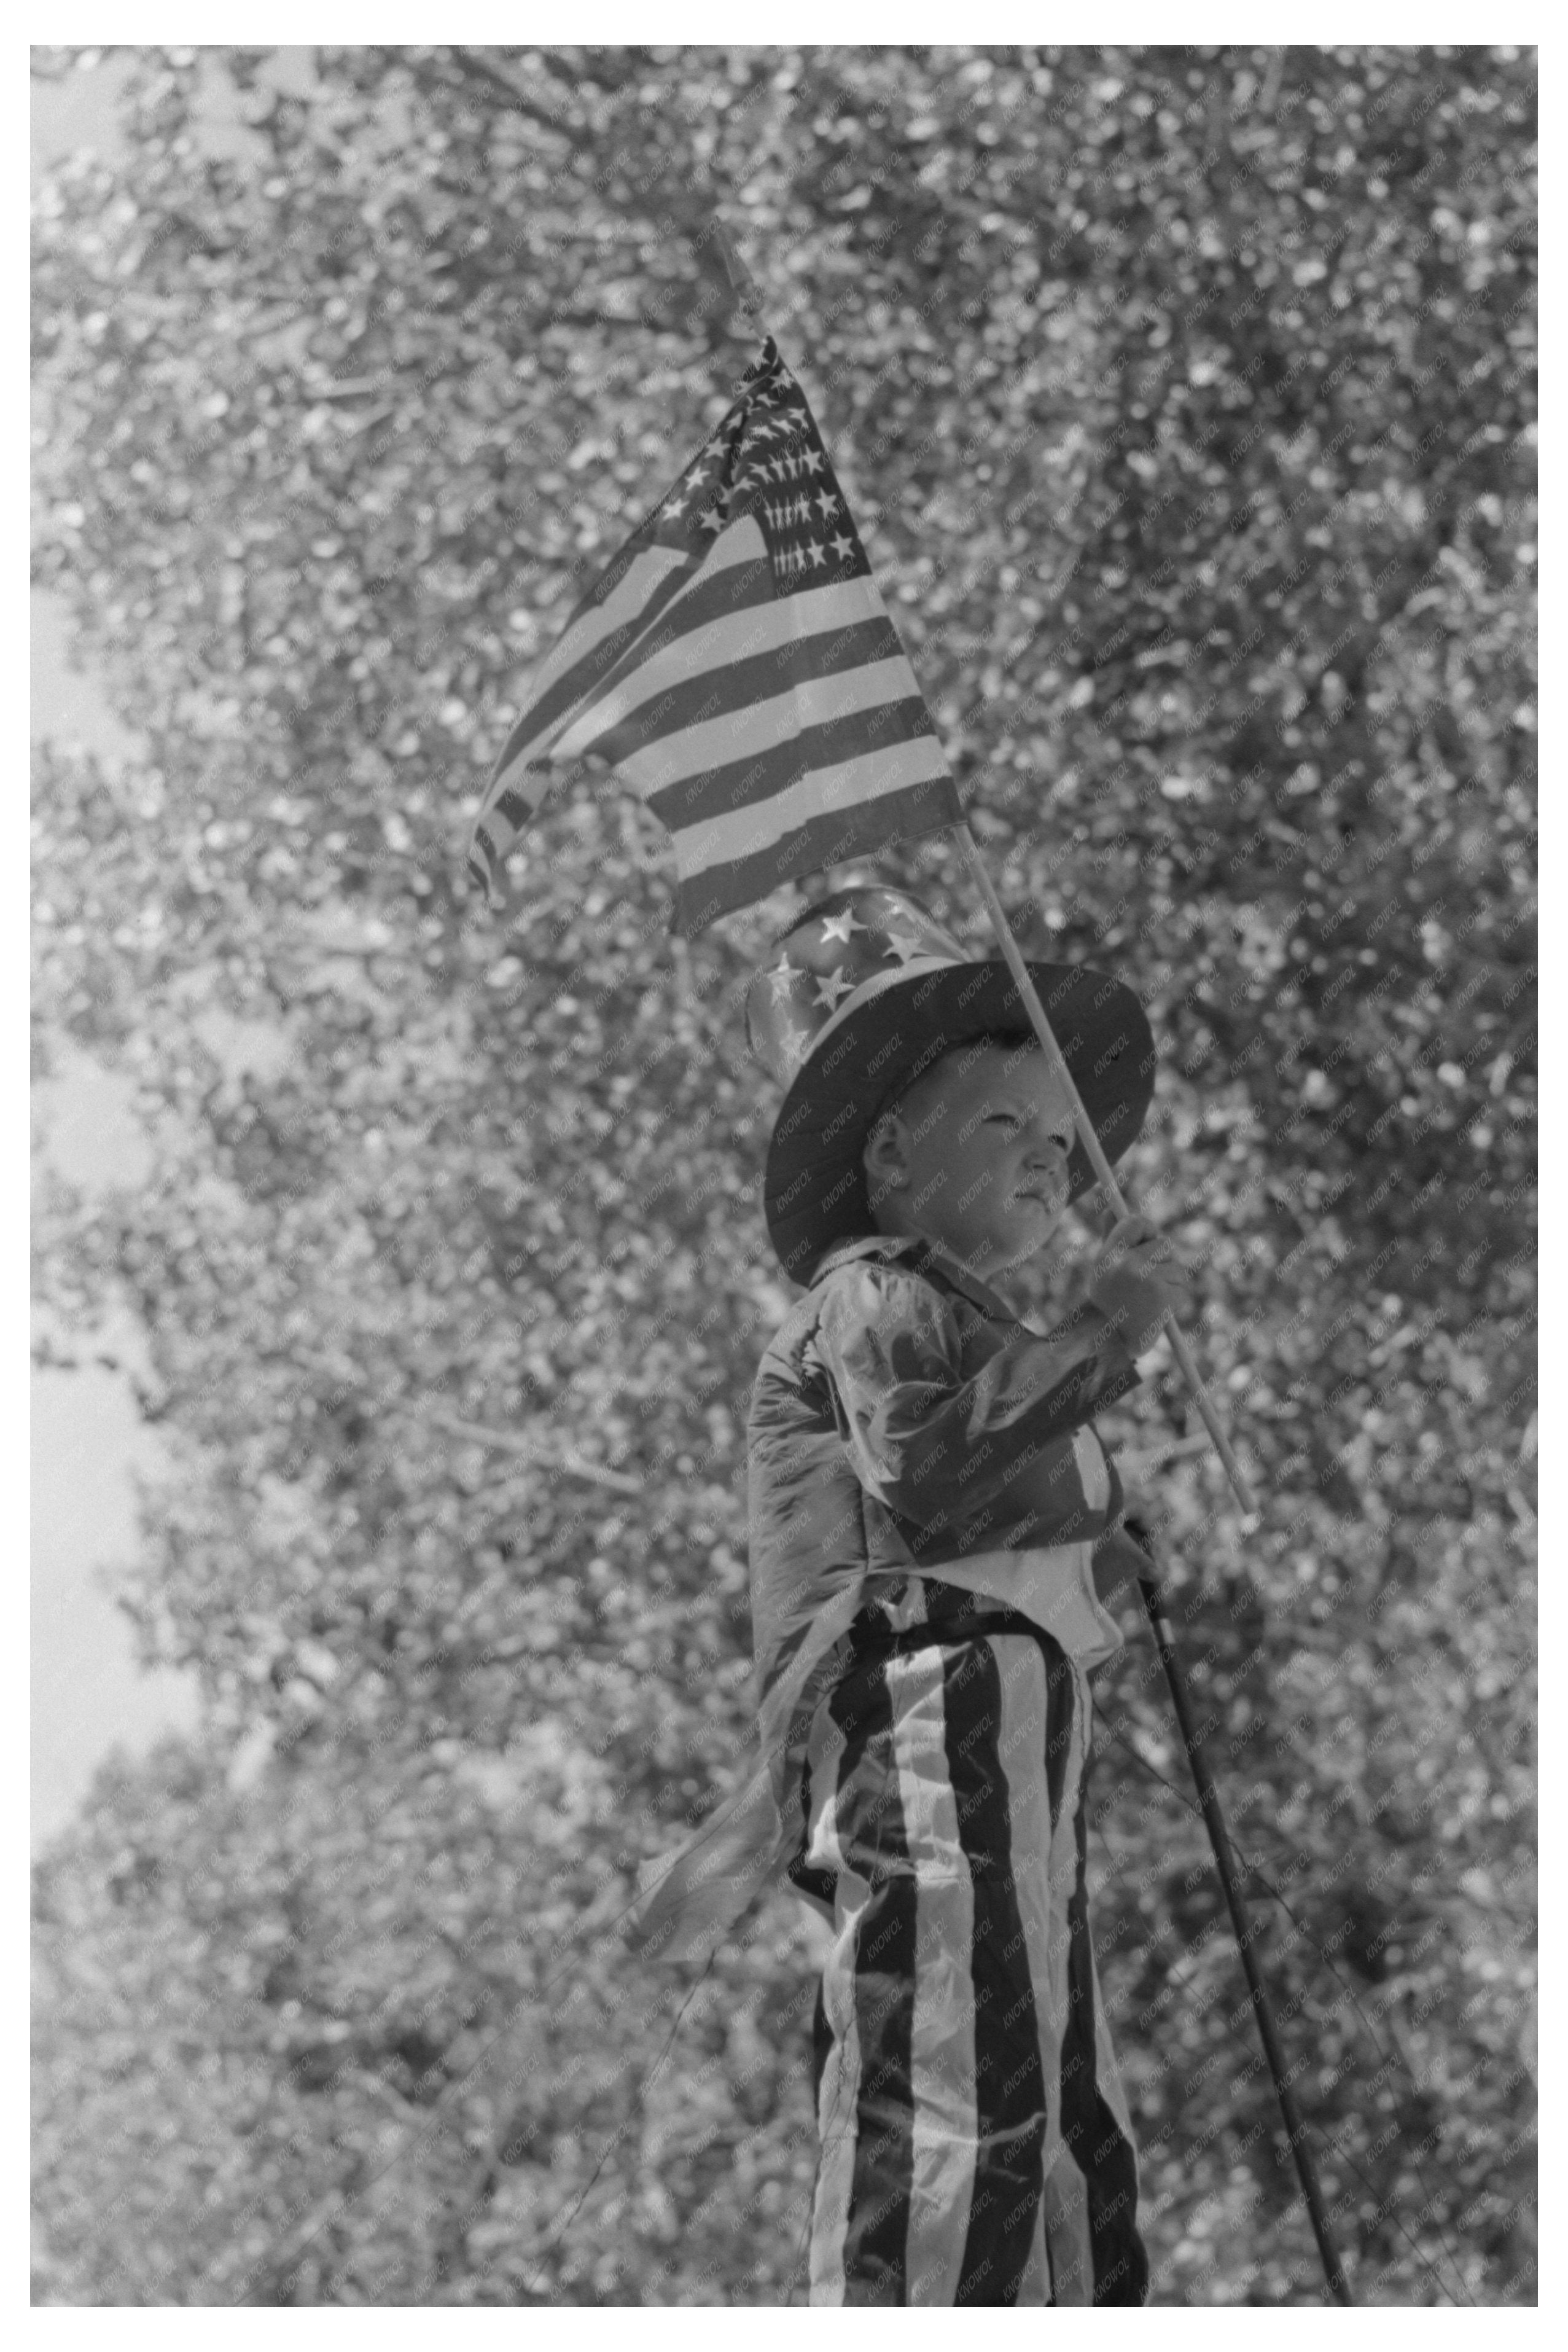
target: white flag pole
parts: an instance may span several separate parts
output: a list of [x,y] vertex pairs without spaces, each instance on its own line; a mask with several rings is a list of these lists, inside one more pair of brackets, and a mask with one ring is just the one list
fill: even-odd
[[[1131,1213],[1070,1072],[979,850],[967,823],[953,828],[984,897],[1003,954],[1048,1062],[1069,1095],[1080,1139],[1096,1176],[1119,1218]],[[1251,1517],[1259,1507],[1215,1410],[1189,1348],[1169,1311],[1163,1323],[1178,1366],[1243,1511]]]

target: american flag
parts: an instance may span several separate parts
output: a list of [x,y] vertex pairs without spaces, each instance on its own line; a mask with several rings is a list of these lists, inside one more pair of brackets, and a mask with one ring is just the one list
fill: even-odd
[[469,869],[495,902],[504,858],[546,797],[552,771],[595,754],[655,813],[673,837],[677,866],[676,929],[687,935],[799,876],[963,819],[963,809],[929,713],[884,604],[803,393],[769,337],[714,435],[577,606],[503,750],[473,831]]

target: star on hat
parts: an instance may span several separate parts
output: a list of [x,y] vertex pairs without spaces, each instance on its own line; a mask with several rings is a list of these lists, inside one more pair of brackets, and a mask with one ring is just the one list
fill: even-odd
[[889,932],[889,947],[883,951],[886,957],[896,956],[902,965],[905,965],[922,951],[922,941],[909,934]]
[[830,974],[819,981],[816,999],[831,1010],[836,1009],[839,998],[845,993],[852,992],[854,983],[844,977],[842,965],[835,965]]
[[823,940],[835,940],[848,946],[853,933],[865,931],[868,927],[855,921],[852,908],[846,907],[838,916],[822,918]]

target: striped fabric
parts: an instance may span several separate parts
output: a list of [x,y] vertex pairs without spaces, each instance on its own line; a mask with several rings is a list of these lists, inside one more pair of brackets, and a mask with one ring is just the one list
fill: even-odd
[[687,935],[798,876],[962,819],[962,807],[928,711],[885,607],[803,394],[769,338],[713,436],[576,608],[505,746],[474,828],[469,868],[495,902],[506,856],[544,800],[553,770],[591,757],[607,763],[653,810],[673,836],[678,879],[676,927]]
[[1091,1740],[1086,1677],[1051,1637],[935,1580],[912,1580],[904,1611],[861,1617],[856,1663],[821,1708],[811,1743],[809,1837],[793,1874],[803,1893],[832,1901],[836,1935],[819,2000],[817,2042],[820,2159],[810,2242],[810,2303],[822,2305],[1138,2305],[1146,2294],[1147,2263],[1136,2227],[1137,2161],[1099,1996],[1086,1910],[1086,1775]]

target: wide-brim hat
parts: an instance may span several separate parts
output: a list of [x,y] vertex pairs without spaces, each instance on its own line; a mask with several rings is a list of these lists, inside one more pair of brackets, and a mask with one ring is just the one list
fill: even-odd
[[[751,1050],[787,1091],[770,1140],[764,1181],[765,1212],[771,1239],[787,1273],[802,1284],[831,1246],[874,1231],[861,1157],[876,1118],[925,1068],[949,1050],[985,1034],[1031,1035],[1029,1014],[1005,962],[976,960],[913,898],[893,888],[873,887],[839,892],[813,907],[776,945],[776,959],[751,984],[746,1007]],[[1136,1139],[1152,1098],[1156,1055],[1148,1021],[1136,996],[1119,981],[1086,966],[1028,961],[1030,974],[1106,1156],[1114,1162]],[[1096,1181],[1081,1140],[1075,1139],[1069,1165],[1070,1198],[1077,1198]]]

